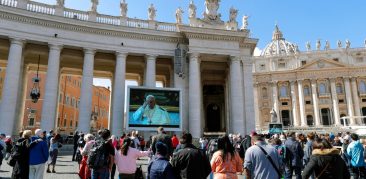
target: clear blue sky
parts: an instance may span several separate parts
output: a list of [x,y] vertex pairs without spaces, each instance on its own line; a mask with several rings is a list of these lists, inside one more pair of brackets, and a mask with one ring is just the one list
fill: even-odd
[[[222,15],[222,19],[228,21],[228,12],[231,6],[235,7],[239,10],[238,21],[241,25],[241,17],[245,14],[250,15],[249,24],[252,37],[259,39],[258,47],[261,49],[270,41],[275,22],[277,22],[285,37],[288,41],[299,44],[300,50],[305,49],[305,42],[310,41],[314,49],[316,39],[321,39],[324,46],[325,40],[329,40],[331,44],[331,48],[334,48],[337,40],[343,40],[343,44],[346,38],[351,41],[351,47],[363,47],[366,36],[366,0],[353,0],[349,1],[341,0],[322,0],[318,1],[302,0],[222,0],[221,5],[219,10]],[[188,8],[189,0],[125,0],[128,4],[128,16],[143,19],[147,19],[147,9],[150,3],[154,4],[157,10],[157,20],[167,22],[175,22],[175,9],[181,6],[184,10],[184,23],[188,23]],[[119,4],[120,0],[99,0],[98,12],[104,14],[115,15],[119,15]],[[65,0],[65,6],[70,8],[82,10],[88,10],[90,6],[90,0]],[[201,18],[204,7],[204,0],[194,0],[197,7],[197,16]],[[35,1],[44,2],[50,4],[55,4],[57,0],[37,0]]]

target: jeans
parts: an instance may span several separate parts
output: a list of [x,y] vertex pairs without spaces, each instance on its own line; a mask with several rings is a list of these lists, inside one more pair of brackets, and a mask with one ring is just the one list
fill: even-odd
[[352,175],[354,179],[366,179],[366,171],[365,167],[351,167],[351,177]]
[[91,178],[92,179],[109,179],[109,169],[107,166],[106,168],[98,169],[92,169]]
[[295,173],[296,179],[300,179],[302,178],[301,173],[301,167],[292,166],[290,167],[286,166],[285,169],[285,179],[292,179],[292,175],[295,170]]
[[41,164],[35,165],[30,165],[29,168],[29,179],[42,179],[44,174],[45,167],[45,163]]

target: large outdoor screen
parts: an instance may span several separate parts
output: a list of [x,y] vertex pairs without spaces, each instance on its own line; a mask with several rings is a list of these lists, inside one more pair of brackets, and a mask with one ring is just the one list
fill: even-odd
[[165,128],[165,130],[177,131],[181,129],[181,106],[180,102],[181,96],[180,90],[176,89],[166,88],[154,88],[132,87],[128,87],[128,94],[127,115],[128,119],[127,126],[128,129],[155,130],[156,128],[161,126]]

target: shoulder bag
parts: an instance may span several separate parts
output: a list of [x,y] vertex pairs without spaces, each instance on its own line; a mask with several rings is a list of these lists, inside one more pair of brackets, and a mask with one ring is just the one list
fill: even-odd
[[282,176],[281,173],[273,161],[270,155],[268,155],[268,154],[261,146],[257,145],[255,146],[258,146],[260,148],[265,155],[266,157],[269,161],[273,167],[276,171],[278,175],[278,179],[279,178]]

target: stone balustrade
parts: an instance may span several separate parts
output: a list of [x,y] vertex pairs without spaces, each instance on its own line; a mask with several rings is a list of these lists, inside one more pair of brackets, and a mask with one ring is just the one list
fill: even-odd
[[56,5],[51,5],[38,2],[21,0],[0,0],[0,6],[7,6],[16,8],[20,8],[37,13],[39,13],[58,16],[62,16],[66,18],[75,19],[85,21],[97,22],[97,23],[113,25],[118,26],[126,26],[136,28],[140,28],[153,29],[161,31],[177,32],[178,30],[175,23],[156,22],[156,21],[138,19],[134,18],[130,18],[118,16],[115,16],[100,14],[93,12],[82,11],[63,7],[60,7]]
[[65,8],[64,13],[64,17],[74,19],[86,21],[88,21],[89,17],[88,13],[87,12],[71,9]]
[[32,1],[28,1],[30,2],[27,5],[27,10],[30,11],[34,12],[47,14],[51,15],[55,15],[55,6],[41,3]]
[[0,0],[0,5],[8,6],[13,7],[17,7],[17,1],[15,0]]

